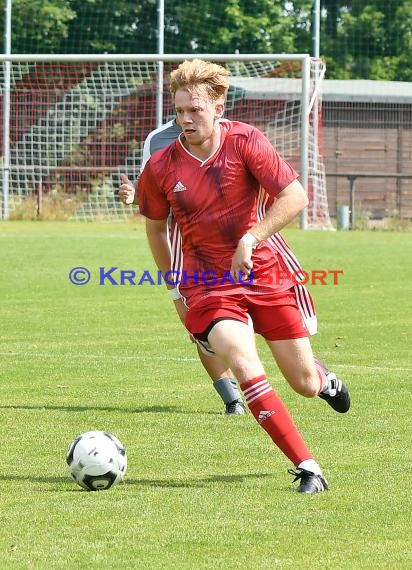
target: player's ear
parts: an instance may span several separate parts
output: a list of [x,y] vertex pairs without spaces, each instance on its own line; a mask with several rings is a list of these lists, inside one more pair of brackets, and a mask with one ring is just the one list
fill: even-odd
[[223,115],[224,110],[224,106],[223,103],[217,103],[215,106],[215,118],[216,120],[221,118]]

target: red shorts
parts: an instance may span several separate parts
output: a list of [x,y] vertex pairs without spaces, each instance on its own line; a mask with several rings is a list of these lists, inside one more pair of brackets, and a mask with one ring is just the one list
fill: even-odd
[[216,321],[226,319],[237,320],[249,324],[249,314],[253,322],[254,331],[268,340],[285,340],[310,336],[292,289],[283,292],[263,295],[243,293],[210,297],[203,300],[188,310],[185,325],[195,338],[207,340],[207,336]]

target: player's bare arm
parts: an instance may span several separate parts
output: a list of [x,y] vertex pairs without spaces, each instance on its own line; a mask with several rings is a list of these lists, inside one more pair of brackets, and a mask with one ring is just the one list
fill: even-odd
[[[171,256],[168,238],[167,218],[160,220],[154,220],[147,218],[145,219],[146,229],[146,233],[150,249],[155,262],[158,268],[162,272],[163,276],[171,267]],[[166,284],[168,288],[173,288],[173,286]]]
[[295,180],[281,191],[277,196],[277,198],[268,211],[264,219],[250,229],[248,233],[244,236],[240,240],[232,260],[231,273],[235,280],[241,274],[243,279],[247,279],[253,267],[252,256],[253,249],[259,242],[268,238],[281,230],[297,216],[308,204],[308,199],[304,189],[298,180]]
[[[169,245],[167,219],[157,220],[146,218],[146,233],[151,252],[157,267],[162,273],[164,276],[171,268],[171,254]],[[185,316],[187,310],[182,300],[176,296],[176,298],[172,297],[177,312],[183,323]],[[171,291],[175,291],[175,285],[166,283],[166,287]]]
[[308,204],[308,197],[302,185],[298,180],[295,180],[278,194],[273,204],[262,221],[255,225],[250,231],[260,242],[265,239],[285,228]]

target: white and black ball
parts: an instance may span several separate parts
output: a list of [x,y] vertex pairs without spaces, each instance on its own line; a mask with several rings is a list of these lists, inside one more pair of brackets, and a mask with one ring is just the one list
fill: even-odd
[[66,460],[69,470],[70,475],[78,485],[87,490],[92,491],[106,490],[114,486],[123,481],[127,466],[127,455],[124,447],[117,437],[110,433],[103,431],[96,430],[83,433],[80,435],[69,445],[66,456]]

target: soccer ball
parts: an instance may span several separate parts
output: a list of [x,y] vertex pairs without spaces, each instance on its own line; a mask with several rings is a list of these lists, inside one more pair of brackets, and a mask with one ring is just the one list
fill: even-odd
[[106,490],[122,481],[124,477],[127,467],[127,456],[125,448],[119,440],[113,435],[107,432],[95,430],[83,433],[79,436],[69,445],[66,456],[69,472],[74,481],[83,488],[90,491]]

